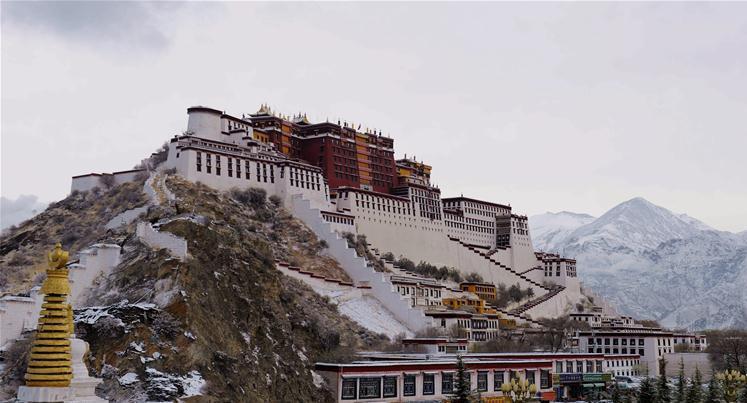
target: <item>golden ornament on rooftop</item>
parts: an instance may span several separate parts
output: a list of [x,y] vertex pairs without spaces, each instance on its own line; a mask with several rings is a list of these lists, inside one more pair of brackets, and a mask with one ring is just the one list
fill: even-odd
[[48,263],[47,276],[40,291],[44,294],[44,301],[38,322],[37,333],[31,351],[30,359],[25,378],[27,386],[46,387],[68,387],[72,378],[71,347],[70,337],[74,330],[72,308],[67,300],[70,290],[67,265],[68,257],[68,252],[62,250],[61,244],[57,243],[54,250],[48,254]]

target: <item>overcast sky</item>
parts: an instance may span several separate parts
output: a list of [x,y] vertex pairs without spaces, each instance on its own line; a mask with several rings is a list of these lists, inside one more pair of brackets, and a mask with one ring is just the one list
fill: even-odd
[[36,195],[42,201],[60,200],[69,192],[71,175],[128,169],[186,126],[186,108],[200,103],[238,115],[255,111],[264,101],[283,113],[306,112],[313,121],[343,119],[381,130],[394,138],[397,155],[409,154],[434,166],[433,178],[445,196],[462,195],[511,204],[521,214],[566,210],[599,215],[620,202],[639,195],[676,212],[685,212],[721,230],[746,231],[747,225],[747,3],[696,4],[486,3],[345,4],[63,3],[2,3],[2,196]]

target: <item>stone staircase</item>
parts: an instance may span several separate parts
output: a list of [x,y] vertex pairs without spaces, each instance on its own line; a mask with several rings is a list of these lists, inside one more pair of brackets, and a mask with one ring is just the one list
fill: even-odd
[[[293,215],[305,223],[321,239],[325,240],[328,245],[328,253],[336,259],[354,282],[367,284],[371,287],[369,291],[384,307],[390,311],[397,320],[408,325],[413,332],[431,326],[432,320],[424,314],[423,310],[411,307],[409,301],[398,293],[389,280],[388,273],[374,271],[372,264],[356,253],[355,249],[349,247],[346,239],[333,230],[330,224],[324,220],[320,210],[311,206],[311,202],[300,195],[294,195],[292,199],[292,206]],[[390,262],[391,269],[397,270]]]
[[519,315],[523,314],[529,310],[536,307],[541,304],[551,299],[557,295],[565,289],[565,287],[557,286],[547,293],[537,298],[533,299],[522,305],[518,307],[511,310],[510,313]]
[[523,274],[516,271],[510,267],[505,265],[501,263],[470,245],[463,242],[459,239],[454,237],[448,236],[449,240],[453,242],[457,242],[467,249],[480,256],[494,265],[506,271],[535,286],[542,290],[549,292],[551,291],[551,289],[527,277]]
[[534,267],[529,269],[519,273],[519,274],[524,275],[532,271],[539,270],[545,270],[541,267]]

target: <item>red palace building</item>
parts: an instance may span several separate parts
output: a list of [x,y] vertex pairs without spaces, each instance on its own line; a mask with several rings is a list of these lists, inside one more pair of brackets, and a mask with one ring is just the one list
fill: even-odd
[[311,123],[304,114],[290,118],[275,115],[270,109],[263,105],[256,113],[249,116],[253,130],[254,138],[265,143],[274,144],[276,149],[288,157],[301,160],[321,168],[331,190],[346,186],[384,193],[390,193],[395,184],[397,170],[394,158],[393,139],[370,131],[361,132],[346,123]]

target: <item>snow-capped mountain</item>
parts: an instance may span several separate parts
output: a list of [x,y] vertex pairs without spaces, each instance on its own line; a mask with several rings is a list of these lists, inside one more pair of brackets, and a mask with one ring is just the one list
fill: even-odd
[[556,244],[564,239],[577,228],[590,223],[596,219],[590,215],[563,211],[556,213],[548,212],[543,214],[535,215],[529,218],[533,243],[536,249],[541,250],[552,250]]
[[656,247],[661,243],[673,239],[684,238],[700,230],[698,226],[664,208],[655,205],[642,198],[634,198],[616,206],[589,224],[576,229],[561,243],[565,253],[579,254],[587,250],[604,250],[612,252],[627,251],[640,252]]
[[[620,312],[640,318],[658,319],[665,326],[698,329],[731,327],[747,327],[747,258],[747,240],[743,233],[737,234],[715,230],[700,221],[685,214],[676,214],[639,197],[619,204],[597,219],[568,231],[569,227],[561,222],[553,229],[550,221],[529,221],[535,244],[545,245],[547,234],[564,232],[568,235],[553,237],[547,249],[577,259],[579,276],[584,283],[617,307]],[[536,222],[544,224],[536,229],[540,236],[535,236]]]

